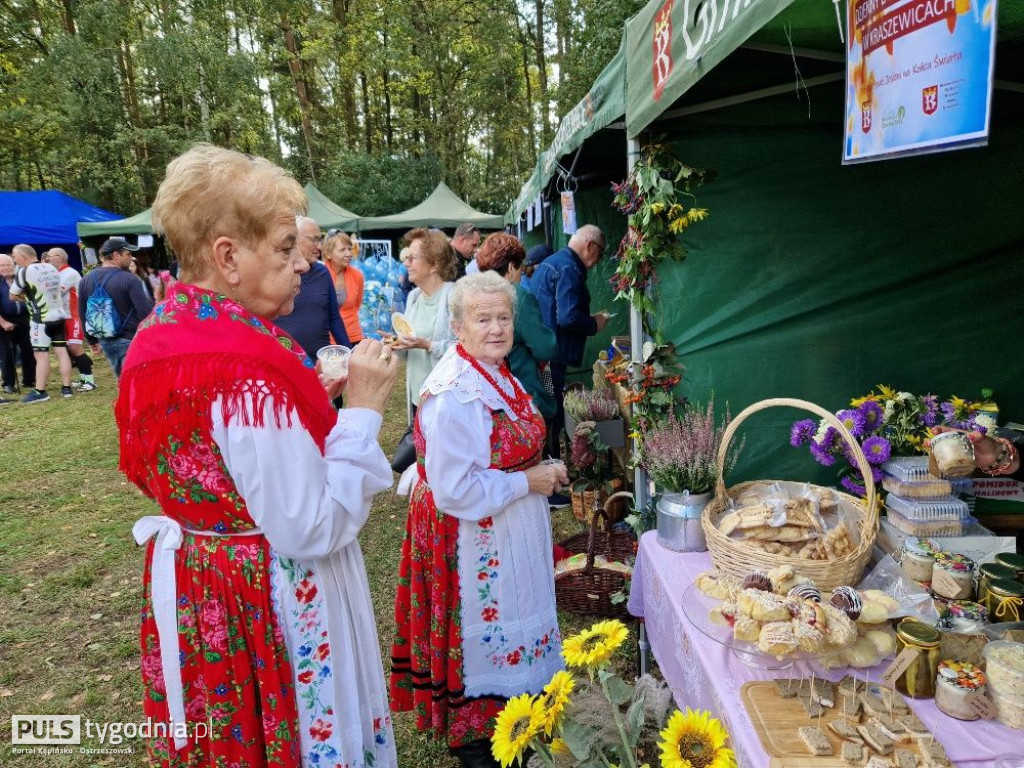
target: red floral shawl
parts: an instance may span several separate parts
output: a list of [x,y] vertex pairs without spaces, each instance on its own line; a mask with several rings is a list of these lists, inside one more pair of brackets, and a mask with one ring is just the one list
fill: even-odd
[[255,315],[227,296],[179,282],[141,325],[126,355],[115,413],[120,432],[120,468],[130,480],[145,490],[148,466],[172,421],[175,433],[186,434],[198,429],[207,437],[212,427],[211,405],[222,396],[224,421],[241,416],[242,424],[263,425],[267,398],[273,398],[275,423],[291,425],[293,411],[323,453],[326,438],[337,419],[314,368],[314,364],[293,339],[270,322]]

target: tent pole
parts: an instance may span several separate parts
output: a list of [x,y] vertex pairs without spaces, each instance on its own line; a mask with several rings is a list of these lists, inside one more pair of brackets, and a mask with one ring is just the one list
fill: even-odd
[[[630,356],[632,362],[643,362],[643,345],[646,340],[641,316],[638,310],[631,304],[630,311]],[[649,500],[647,474],[641,467],[637,467],[634,472],[634,486],[635,506],[639,509],[645,508]],[[638,139],[629,139],[627,143],[627,174],[632,172],[640,157],[640,143]]]

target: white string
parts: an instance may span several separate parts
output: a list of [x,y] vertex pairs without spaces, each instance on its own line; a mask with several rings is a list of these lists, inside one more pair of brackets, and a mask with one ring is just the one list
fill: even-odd
[[811,109],[810,94],[798,65],[791,35],[791,29],[789,25],[785,25],[784,30],[789,46],[796,76],[794,86],[796,95],[799,100],[799,90],[801,86],[807,96],[808,106],[808,119],[811,119]]
[[845,46],[844,33],[842,21],[839,7],[841,0],[832,0],[836,16],[838,30],[841,43]]

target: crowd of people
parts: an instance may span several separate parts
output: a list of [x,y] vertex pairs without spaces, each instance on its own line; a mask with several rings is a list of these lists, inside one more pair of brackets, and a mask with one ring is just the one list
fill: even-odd
[[[85,346],[104,355],[119,381],[115,413],[120,433],[120,468],[161,510],[136,522],[132,534],[146,549],[141,644],[144,713],[155,722],[212,722],[210,737],[157,736],[147,744],[152,762],[163,765],[396,766],[391,712],[414,710],[418,727],[443,740],[465,767],[497,766],[489,745],[496,718],[508,697],[539,690],[563,664],[555,601],[549,501],[569,485],[564,463],[543,458],[555,448],[566,368],[580,364],[584,340],[605,325],[602,314],[590,315],[585,273],[600,260],[606,241],[597,226],[582,226],[562,251],[527,251],[515,236],[460,225],[452,238],[423,227],[406,233],[402,255],[412,286],[405,314],[409,331],[379,340],[364,339],[357,319],[364,286],[346,233],[320,230],[305,214],[305,193],[288,173],[267,160],[201,144],[171,162],[152,207],[153,224],[179,259],[178,280],[153,280],[135,261],[136,246],[114,237],[100,247],[101,265],[81,278],[58,248],[42,255],[21,244],[0,259],[0,325],[20,354],[27,403],[48,399],[49,351],[58,355],[63,395],[72,395],[71,366],[79,368],[81,392],[95,387]],[[368,581],[358,541],[374,496],[393,485],[392,465],[377,442],[386,404],[397,378],[403,356],[413,461],[400,482],[411,498],[397,581],[389,679],[385,678]],[[351,347],[347,373],[329,380],[315,363],[316,350],[332,342]],[[12,372],[17,351],[4,357],[4,386],[14,383]]]

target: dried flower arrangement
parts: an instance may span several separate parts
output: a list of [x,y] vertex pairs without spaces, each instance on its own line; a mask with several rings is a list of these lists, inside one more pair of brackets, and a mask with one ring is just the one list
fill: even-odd
[[575,423],[590,421],[596,422],[619,419],[618,405],[613,392],[609,388],[590,390],[566,390],[564,398],[564,408]]

